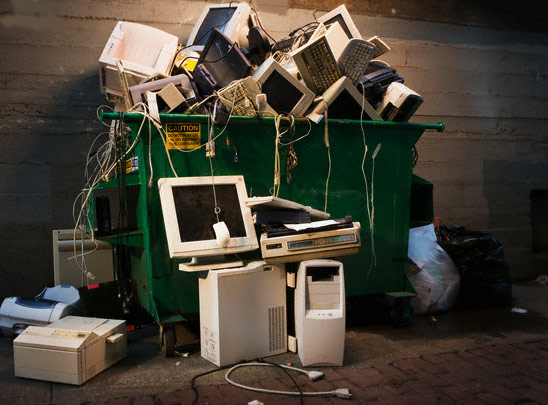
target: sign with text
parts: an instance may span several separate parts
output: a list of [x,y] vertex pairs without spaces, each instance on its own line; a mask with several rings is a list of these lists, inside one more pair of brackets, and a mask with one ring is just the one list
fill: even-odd
[[198,123],[166,123],[165,128],[167,136],[166,143],[167,141],[167,148],[172,150],[177,149],[188,150],[200,147],[201,137],[201,125]]

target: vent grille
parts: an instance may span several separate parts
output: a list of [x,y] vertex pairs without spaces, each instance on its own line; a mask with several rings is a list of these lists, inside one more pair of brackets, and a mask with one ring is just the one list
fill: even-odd
[[285,321],[285,306],[280,306],[278,307],[273,307],[268,309],[269,321],[269,351],[271,352],[285,349],[286,340]]

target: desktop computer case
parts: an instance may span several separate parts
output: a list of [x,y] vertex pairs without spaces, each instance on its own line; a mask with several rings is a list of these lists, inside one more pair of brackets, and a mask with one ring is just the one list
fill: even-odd
[[[295,294],[295,329],[299,359],[303,366],[333,365],[338,366],[343,366],[345,338],[345,322],[346,318],[345,303],[345,292],[343,263],[332,260],[311,260],[301,262],[297,274]],[[314,270],[307,271],[311,267],[329,267],[338,268],[338,274],[329,280],[314,280],[313,275]]]
[[262,261],[252,263],[245,267],[212,271],[208,272],[207,277],[199,279],[200,325],[201,356],[218,366],[222,366],[240,361],[283,353],[287,351],[286,288],[285,268],[281,265],[267,265]]

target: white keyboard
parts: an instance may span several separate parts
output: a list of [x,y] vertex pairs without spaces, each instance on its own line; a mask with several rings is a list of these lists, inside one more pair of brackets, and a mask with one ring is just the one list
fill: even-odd
[[366,69],[370,61],[373,57],[376,51],[376,46],[369,42],[362,39],[354,38],[349,41],[342,53],[338,61],[339,68],[342,75],[347,77],[356,85],[361,77],[365,74]]

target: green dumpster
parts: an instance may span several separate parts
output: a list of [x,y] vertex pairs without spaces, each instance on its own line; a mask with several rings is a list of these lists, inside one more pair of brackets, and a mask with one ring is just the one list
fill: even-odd
[[[178,271],[180,260],[169,259],[157,184],[158,178],[177,176],[211,176],[211,162],[215,175],[244,175],[248,196],[267,196],[276,191],[280,197],[329,212],[332,219],[350,215],[362,224],[360,254],[340,258],[345,267],[346,296],[409,291],[404,272],[409,228],[413,148],[425,129],[443,130],[443,123],[427,124],[340,120],[332,120],[315,125],[303,119],[281,119],[277,132],[275,118],[231,117],[227,124],[216,124],[212,130],[207,116],[170,114],[161,115],[161,134],[153,125],[150,135],[147,121],[138,132],[144,118],[140,113],[102,113],[103,120],[122,120],[129,126],[128,145],[135,143],[133,149],[124,158],[129,162],[133,158],[133,170],[124,175],[123,183],[117,177],[98,185],[96,190],[122,186],[138,186],[136,206],[137,228],[122,235],[103,236],[106,241],[122,243],[128,247],[132,275],[140,303],[161,326],[178,322],[198,312],[198,274]],[[206,156],[206,146],[193,151],[196,146],[206,144],[209,138],[215,138],[215,156],[210,159]],[[276,155],[280,158],[280,186],[274,187]],[[181,150],[165,148],[175,143]],[[91,206],[89,222],[93,224],[93,210]],[[261,255],[259,250],[249,256]]]

